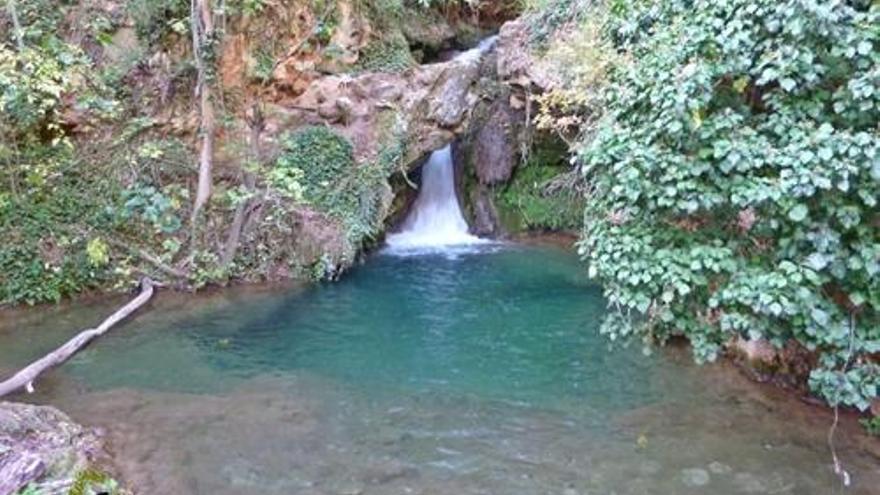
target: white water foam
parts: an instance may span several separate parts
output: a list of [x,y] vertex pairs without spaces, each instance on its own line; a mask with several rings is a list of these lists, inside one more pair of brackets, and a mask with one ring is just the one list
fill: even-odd
[[395,251],[479,244],[486,241],[470,234],[459,205],[455,190],[453,165],[450,144],[433,152],[427,162],[422,168],[422,179],[420,192],[400,232],[389,235],[386,240],[388,247]]
[[[389,252],[396,254],[418,254],[426,252],[439,252],[461,254],[472,251],[474,246],[489,244],[489,241],[470,234],[467,223],[463,217],[456,195],[453,164],[450,144],[433,152],[422,169],[421,189],[417,198],[400,232],[388,235],[386,242]],[[457,56],[456,60],[472,63],[478,62],[484,54],[494,46],[497,40],[497,35],[480,41],[478,46]]]

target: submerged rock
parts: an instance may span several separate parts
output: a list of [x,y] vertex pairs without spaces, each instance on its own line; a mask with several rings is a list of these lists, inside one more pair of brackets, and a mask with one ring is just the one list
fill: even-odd
[[689,468],[681,471],[682,482],[689,487],[698,487],[707,485],[711,480],[709,472],[704,469],[698,468]]
[[732,472],[732,468],[728,465],[717,461],[712,461],[708,466],[710,471],[715,474],[728,474]]
[[42,494],[65,494],[83,474],[89,472],[92,465],[106,456],[97,434],[73,422],[67,415],[52,407],[5,402],[0,402],[0,494],[12,494],[30,485]]

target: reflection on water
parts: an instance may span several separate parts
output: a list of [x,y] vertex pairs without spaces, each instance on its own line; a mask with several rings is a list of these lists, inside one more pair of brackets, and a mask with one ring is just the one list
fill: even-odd
[[[771,389],[754,385],[724,366],[695,367],[684,351],[671,350],[646,357],[637,348],[611,350],[596,332],[604,307],[600,291],[586,282],[581,265],[568,254],[550,249],[493,247],[452,256],[436,255],[403,257],[379,255],[339,283],[306,289],[266,292],[228,290],[210,297],[162,297],[152,311],[110,334],[40,383],[40,394],[28,399],[56,404],[86,424],[105,427],[123,473],[141,493],[156,494],[620,494],[781,494],[878,493],[880,471],[877,460],[856,446],[858,434],[849,421],[840,438],[842,458],[855,477],[855,486],[844,491],[832,474],[824,437],[829,417]],[[68,336],[57,328],[76,329],[92,324],[108,309],[96,306],[83,311],[61,309],[9,319],[0,326],[0,364],[18,366]]]

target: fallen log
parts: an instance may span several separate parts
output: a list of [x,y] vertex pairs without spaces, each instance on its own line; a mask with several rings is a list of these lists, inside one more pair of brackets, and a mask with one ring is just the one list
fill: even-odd
[[96,328],[84,330],[57,349],[40,359],[32,363],[7,380],[0,383],[0,398],[23,388],[32,394],[33,390],[33,382],[44,372],[63,363],[83,348],[91,341],[107,332],[114,326],[136,311],[151,299],[154,293],[155,285],[149,278],[143,278],[141,282],[141,293],[106,319]]

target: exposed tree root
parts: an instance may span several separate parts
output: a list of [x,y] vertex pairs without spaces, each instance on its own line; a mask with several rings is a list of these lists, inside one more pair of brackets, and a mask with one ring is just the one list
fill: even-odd
[[0,383],[0,398],[24,388],[31,394],[33,391],[33,382],[44,372],[63,363],[83,348],[91,341],[107,332],[115,325],[136,311],[150,300],[155,290],[155,285],[151,279],[144,277],[141,281],[141,290],[140,294],[103,321],[98,327],[85,330],[54,351],[24,368],[11,378]]

